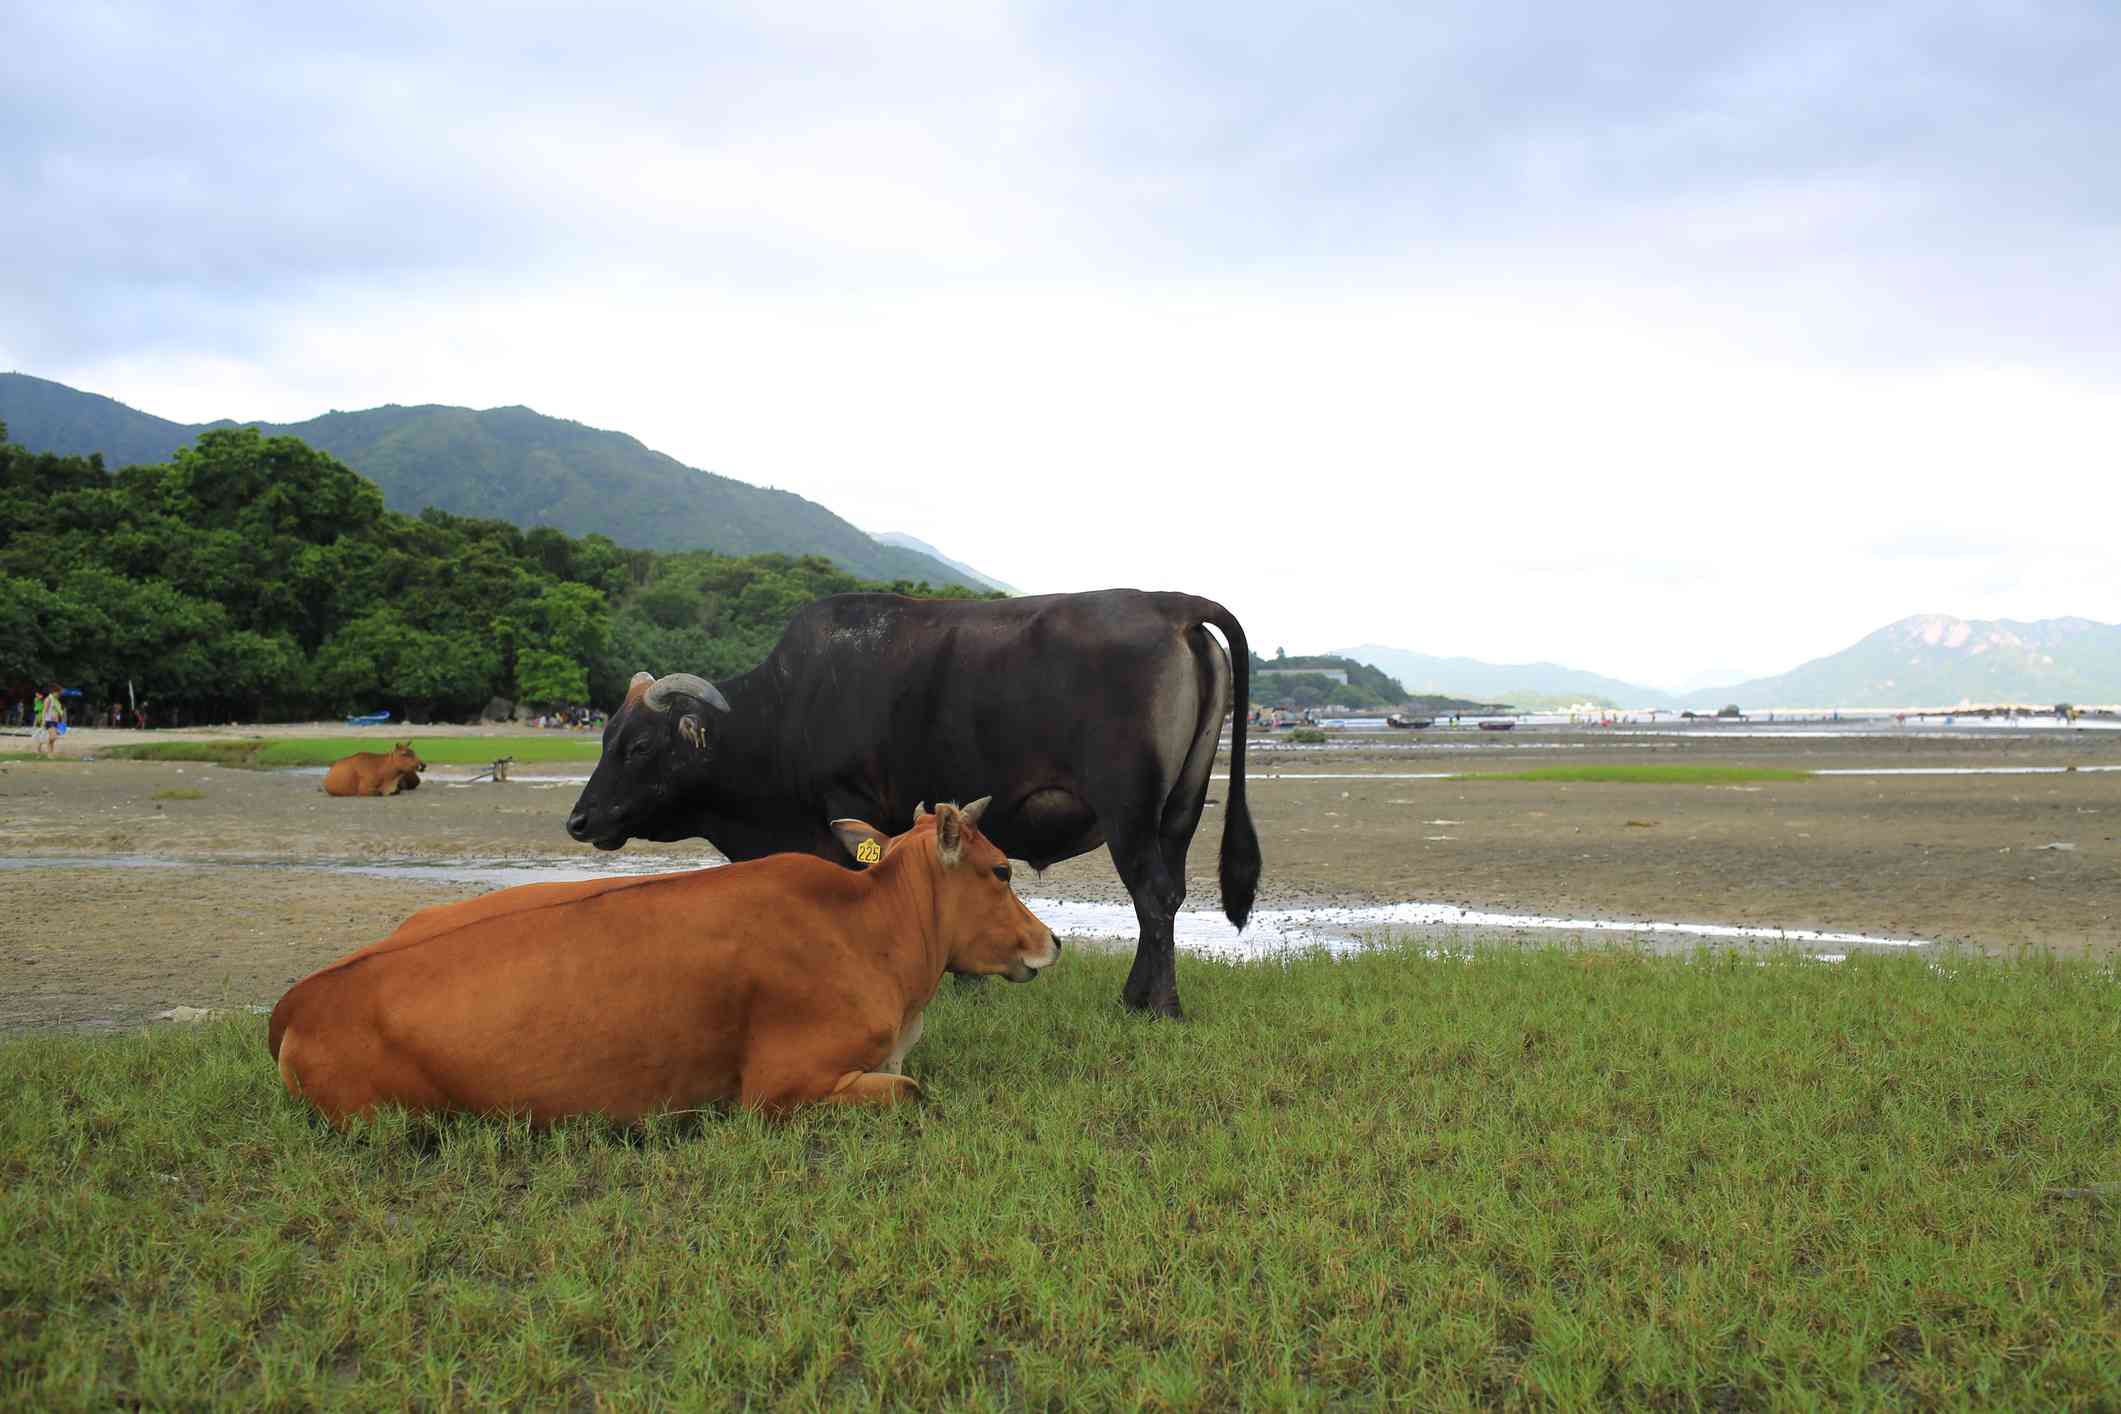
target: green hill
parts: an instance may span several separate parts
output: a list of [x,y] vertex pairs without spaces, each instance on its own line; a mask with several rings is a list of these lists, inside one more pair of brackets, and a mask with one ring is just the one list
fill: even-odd
[[34,451],[71,456],[102,455],[108,468],[165,462],[176,448],[189,442],[200,429],[144,413],[109,398],[27,375],[0,372],[0,416],[13,443]]
[[[247,423],[271,435],[288,434],[336,458],[381,487],[387,508],[413,514],[431,507],[465,516],[499,519],[527,529],[548,526],[574,536],[600,533],[623,545],[660,550],[704,549],[735,557],[766,552],[823,555],[856,575],[875,580],[917,580],[985,589],[988,582],[912,549],[880,543],[828,509],[792,493],[764,488],[689,467],[626,436],[516,407],[489,409],[392,405],[357,412],[335,412],[294,424]],[[102,454],[107,466],[160,463],[207,428],[236,423],[181,424],[147,414],[111,399],[19,373],[0,373],[0,416],[15,443],[35,451],[74,455]]]

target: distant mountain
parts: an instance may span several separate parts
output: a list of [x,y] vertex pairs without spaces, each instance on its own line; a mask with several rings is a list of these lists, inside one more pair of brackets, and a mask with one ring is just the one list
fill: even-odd
[[1841,652],[1806,663],[1787,673],[1693,694],[1696,699],[1735,703],[1746,710],[1822,706],[1934,707],[2004,703],[2048,706],[2058,702],[2110,704],[2121,700],[2121,627],[2072,616],[2033,622],[1964,620],[1942,614],[1912,616],[1874,632]]
[[986,587],[1014,595],[1022,592],[1013,586],[986,575],[970,566],[947,556],[931,545],[913,536],[900,532],[872,533],[872,538],[882,545],[913,551],[938,561],[965,577]]
[[1497,665],[1466,657],[1441,657],[1375,644],[1364,644],[1336,651],[1342,656],[1368,662],[1397,678],[1411,693],[1440,693],[1528,704],[1566,703],[1591,700],[1621,707],[1676,707],[1682,705],[1670,693],[1551,663]]
[[189,442],[202,429],[143,413],[107,397],[19,373],[0,373],[0,422],[7,424],[9,440],[35,451],[66,455],[102,454],[108,467],[164,462],[176,448]]
[[[388,507],[414,514],[430,505],[456,514],[501,519],[523,527],[551,526],[573,535],[603,533],[623,546],[663,550],[707,549],[735,556],[769,551],[824,555],[861,577],[988,587],[987,579],[914,549],[880,543],[824,507],[801,497],[691,468],[628,437],[513,406],[479,411],[451,406],[389,406],[354,412],[336,412],[295,424],[249,423],[270,433],[292,435],[338,459],[380,485]],[[19,373],[0,373],[0,416],[12,441],[38,451],[102,455],[110,467],[164,460],[203,430],[235,423],[180,424],[135,410],[111,399]]]

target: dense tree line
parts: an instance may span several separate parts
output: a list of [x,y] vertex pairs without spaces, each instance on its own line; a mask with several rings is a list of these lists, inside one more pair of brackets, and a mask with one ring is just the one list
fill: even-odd
[[615,705],[636,669],[726,675],[758,662],[796,608],[820,596],[862,588],[974,598],[966,589],[863,582],[821,557],[657,552],[622,548],[611,541],[428,510],[415,517],[387,510],[377,486],[300,440],[236,427],[205,432],[165,464],[106,470],[100,458],[41,455],[7,443],[0,424],[0,692],[18,696],[54,680],[82,688],[88,705],[136,696],[195,720],[278,720],[390,708],[400,719],[471,717],[494,695],[537,704]]

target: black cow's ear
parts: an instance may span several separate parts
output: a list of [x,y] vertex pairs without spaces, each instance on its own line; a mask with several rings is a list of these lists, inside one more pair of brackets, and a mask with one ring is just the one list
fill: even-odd
[[678,730],[681,736],[696,750],[704,749],[706,738],[705,724],[702,718],[696,714],[688,713],[681,717],[678,723]]
[[889,839],[882,832],[860,820],[844,818],[830,822],[830,827],[853,861],[864,867],[881,862]]

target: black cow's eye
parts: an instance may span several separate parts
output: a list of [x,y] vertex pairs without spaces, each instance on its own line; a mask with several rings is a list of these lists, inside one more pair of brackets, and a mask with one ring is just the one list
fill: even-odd
[[993,874],[999,880],[1006,883],[1011,880],[1011,868],[1007,865],[993,867]]

